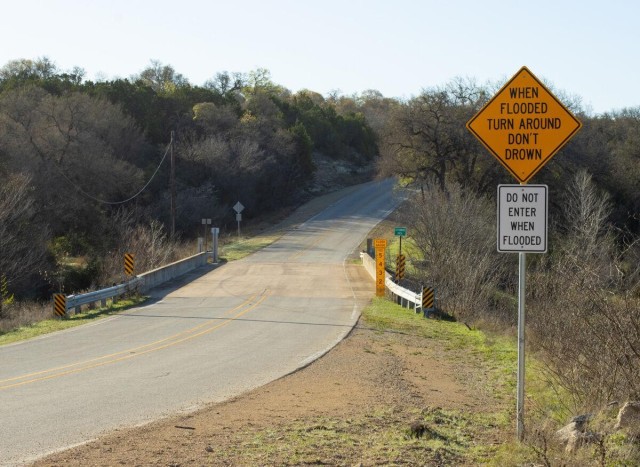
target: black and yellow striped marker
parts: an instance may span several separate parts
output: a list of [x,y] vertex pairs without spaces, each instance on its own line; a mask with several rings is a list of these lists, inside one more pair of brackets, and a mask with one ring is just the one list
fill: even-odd
[[404,278],[405,274],[405,256],[401,254],[398,254],[396,260],[396,282],[398,283]]
[[428,310],[434,309],[435,297],[435,289],[428,287],[423,286],[422,291],[422,307],[423,311]]
[[134,255],[130,253],[125,253],[124,258],[124,266],[125,274],[131,276],[135,275],[134,274]]
[[54,296],[54,312],[56,316],[61,317],[66,316],[66,295],[61,293],[55,293]]

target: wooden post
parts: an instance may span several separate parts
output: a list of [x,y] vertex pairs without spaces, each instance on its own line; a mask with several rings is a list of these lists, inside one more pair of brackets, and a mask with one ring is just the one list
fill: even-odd
[[176,210],[176,192],[175,169],[175,164],[174,141],[174,131],[171,131],[170,150],[170,158],[171,164],[170,173],[170,200],[171,230],[171,237],[174,238],[175,236]]

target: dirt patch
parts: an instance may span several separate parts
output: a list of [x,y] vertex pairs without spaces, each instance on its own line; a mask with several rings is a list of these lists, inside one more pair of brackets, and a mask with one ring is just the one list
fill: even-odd
[[[490,395],[474,388],[486,386],[476,362],[457,358],[456,352],[448,352],[434,346],[434,341],[402,332],[381,332],[369,328],[362,320],[348,338],[319,360],[300,371],[224,403],[212,405],[192,414],[173,417],[141,427],[116,431],[98,440],[36,462],[37,466],[159,465],[170,466],[199,465],[371,465],[392,463],[414,465],[463,464],[465,458],[453,448],[432,449],[424,444],[424,438],[445,437],[439,426],[456,413],[496,411],[500,403]],[[498,442],[502,433],[490,426],[485,432],[474,435],[476,442]],[[414,440],[410,427],[421,419]],[[424,426],[425,415],[432,416],[433,424]],[[472,375],[478,384],[470,386],[465,381]]]

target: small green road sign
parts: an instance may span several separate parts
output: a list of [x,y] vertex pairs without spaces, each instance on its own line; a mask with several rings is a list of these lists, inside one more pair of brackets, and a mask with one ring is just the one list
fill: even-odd
[[399,236],[402,237],[406,236],[407,230],[407,228],[405,227],[395,227],[395,236]]

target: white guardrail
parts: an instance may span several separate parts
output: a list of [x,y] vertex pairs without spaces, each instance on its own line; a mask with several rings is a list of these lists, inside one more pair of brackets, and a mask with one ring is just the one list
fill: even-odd
[[[405,307],[405,302],[407,308],[412,308],[416,313],[420,309],[422,309],[422,293],[417,293],[402,287],[394,282],[393,281],[391,275],[385,270],[385,286],[389,291],[394,299],[394,302],[397,298],[401,306]],[[360,255],[365,268],[372,278],[376,279],[376,269],[375,260],[365,252],[361,252]]]
[[99,302],[102,307],[106,306],[106,300],[110,298],[115,301],[120,297],[128,293],[135,291],[143,293],[161,284],[184,274],[206,264],[208,256],[212,254],[203,252],[139,275],[121,284],[106,288],[86,293],[67,296],[65,314],[69,310],[74,309],[76,313],[80,313],[82,305],[89,305]]

